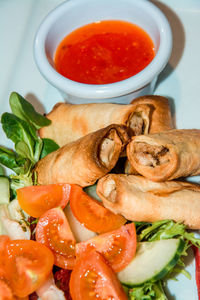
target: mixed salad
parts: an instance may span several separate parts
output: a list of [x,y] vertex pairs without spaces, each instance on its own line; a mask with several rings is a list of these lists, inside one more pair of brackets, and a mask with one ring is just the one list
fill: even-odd
[[[64,184],[37,185],[37,177],[34,171],[34,167],[39,160],[60,147],[53,140],[40,138],[37,133],[39,128],[50,125],[50,120],[36,112],[32,105],[17,93],[12,93],[10,97],[10,105],[12,113],[4,113],[1,118],[2,127],[7,137],[13,141],[15,150],[10,150],[0,145],[0,277],[0,299],[67,299],[102,299],[161,300],[168,299],[164,291],[167,278],[174,278],[177,273],[183,272],[190,279],[190,275],[184,270],[184,258],[187,254],[188,248],[192,246],[196,254],[196,262],[199,269],[199,255],[200,239],[192,232],[187,231],[185,225],[169,220],[165,220],[152,223],[140,222],[131,222],[120,215],[116,215],[104,207],[99,200],[95,192],[95,185],[84,189],[78,185]],[[198,289],[200,288],[200,274],[196,271],[196,278]],[[12,173],[6,176],[4,167],[11,169]]]

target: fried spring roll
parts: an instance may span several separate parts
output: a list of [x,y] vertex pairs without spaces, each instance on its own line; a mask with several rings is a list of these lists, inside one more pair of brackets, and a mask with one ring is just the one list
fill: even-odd
[[[172,129],[174,128],[174,125],[169,105],[168,100],[167,98],[160,96],[146,95],[148,96],[143,96],[136,99],[132,102],[135,106],[139,106],[140,107],[145,105],[146,106],[148,105],[150,109],[149,122],[148,131],[143,132],[143,134],[154,133],[160,132]],[[128,174],[138,174],[138,173],[135,169],[130,163],[128,159],[127,160],[125,166],[125,173]],[[139,131],[134,134],[136,135],[140,135]]]
[[91,185],[95,183],[97,179],[108,173],[115,165],[117,163],[119,156],[128,142],[129,138],[126,127],[121,125],[112,125],[87,135],[76,141],[65,145],[56,151],[49,154],[38,162],[35,169],[37,174],[38,184],[65,183],[77,184],[83,187]]
[[153,181],[164,181],[182,177],[198,175],[200,174],[200,130],[194,129],[173,130],[152,134],[133,137],[132,140],[127,147],[127,154],[130,164],[137,172]]
[[[172,129],[174,129],[174,124],[170,108],[168,99],[166,97],[155,95],[145,95],[147,96],[143,96],[136,99],[131,102],[135,107],[143,106],[148,106],[150,109],[149,119],[148,130],[144,131],[143,134],[160,132]],[[141,135],[139,134],[141,133],[137,134],[135,135]]]
[[97,194],[102,200],[105,207],[117,214],[121,214],[126,218],[133,221],[152,222],[167,219],[171,219],[177,222],[181,222],[191,229],[200,229],[200,186],[195,184],[185,182],[173,181],[169,181],[160,183],[151,181],[141,176],[127,175],[108,174],[99,180],[97,186]]
[[60,103],[56,104],[51,112],[46,116],[52,121],[51,125],[40,129],[39,133],[42,138],[52,138],[60,147],[70,142],[78,139],[87,134],[113,124],[120,124],[125,125],[129,128],[133,135],[138,135],[150,132],[165,130],[172,128],[172,118],[167,98],[159,96],[148,96],[135,99],[131,105],[125,105],[106,103],[96,103],[75,105],[64,103]]

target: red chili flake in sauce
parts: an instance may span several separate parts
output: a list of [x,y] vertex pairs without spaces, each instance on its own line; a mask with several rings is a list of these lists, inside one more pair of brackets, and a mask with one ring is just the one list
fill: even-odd
[[126,79],[138,73],[146,67],[153,59],[155,55],[155,51],[153,42],[148,34],[143,29],[138,26],[128,22],[115,20],[101,21],[89,24],[79,28],[72,32],[63,39],[56,50],[55,57],[55,68],[60,74],[67,78],[81,83],[92,84],[108,84]]

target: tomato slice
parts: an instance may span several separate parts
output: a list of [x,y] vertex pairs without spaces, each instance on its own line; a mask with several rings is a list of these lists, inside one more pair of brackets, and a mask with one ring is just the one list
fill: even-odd
[[41,216],[37,224],[36,229],[36,240],[41,243],[46,245],[47,247],[51,249],[54,255],[54,264],[64,269],[72,269],[75,264],[75,245],[76,241],[72,233],[66,217],[62,209],[58,207],[59,208],[54,208],[49,210]]
[[17,190],[17,198],[19,203],[21,207],[25,212],[31,216],[36,218],[39,217],[48,210],[52,208],[59,206],[63,208],[68,204],[71,189],[71,185],[69,184],[49,184],[51,185],[31,186],[21,188]]
[[120,227],[126,223],[126,219],[123,216],[114,214],[114,213],[107,209],[98,201],[89,196],[88,194],[83,191],[82,187],[76,185],[72,185],[72,188],[70,196],[70,206],[73,213],[80,223],[84,225],[88,229],[97,233],[103,233],[111,231],[116,229]]
[[0,299],[3,300],[29,300],[28,296],[26,297],[21,298],[20,296],[20,298],[13,295],[12,289],[10,287],[5,281],[0,279]]
[[19,297],[26,297],[34,291],[45,281],[52,269],[53,265],[54,259],[53,255],[49,249],[43,245],[31,240],[15,240],[9,242],[8,248],[8,252],[9,260],[13,266],[13,270],[11,274],[10,283],[12,289],[14,294]]
[[10,242],[10,238],[8,236],[4,235],[0,235],[0,299],[3,300],[11,300],[15,299],[13,295],[13,294],[12,290],[10,286],[10,282],[11,274],[12,274],[14,270],[8,256],[8,246]]
[[0,299],[3,300],[13,300],[15,299],[12,292],[11,288],[9,286],[4,280],[0,279]]
[[100,235],[86,241],[76,244],[75,250],[77,258],[82,257],[85,253],[94,249],[103,255],[103,256],[108,262],[115,272],[119,272],[128,265],[135,255],[136,249],[137,244],[136,231],[134,223],[130,223],[121,227],[121,228],[111,232]]
[[[8,255],[8,246],[10,242],[11,241],[9,237],[5,235],[0,235],[0,278],[8,284],[10,280],[11,275],[14,270],[13,269],[12,263],[10,261]],[[3,282],[1,286],[4,286]],[[3,290],[3,287],[2,288]]]
[[73,270],[71,275],[70,282],[70,293],[73,300],[94,300],[98,299],[126,300],[128,299],[123,289],[114,272],[110,266],[106,262],[102,255],[95,251],[91,251],[84,256],[78,261]]
[[7,245],[9,244],[10,240],[9,236],[5,235],[0,235],[0,252],[3,251],[3,250],[6,246]]

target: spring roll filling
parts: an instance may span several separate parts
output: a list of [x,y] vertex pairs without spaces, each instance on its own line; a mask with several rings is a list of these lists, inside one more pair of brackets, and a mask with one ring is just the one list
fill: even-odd
[[134,151],[135,157],[138,163],[142,165],[152,167],[152,168],[166,164],[170,161],[169,156],[169,149],[163,146],[157,146],[151,145],[144,143],[140,142],[135,144]]
[[109,168],[110,163],[111,163],[114,156],[121,151],[122,146],[122,142],[116,131],[117,130],[112,129],[107,136],[103,139],[101,145],[100,143],[99,156],[102,164],[108,168]]
[[116,184],[114,180],[109,180],[105,182],[104,181],[104,186],[103,193],[104,197],[108,198],[110,202],[116,203],[115,202],[117,190],[116,192]]
[[135,111],[135,112],[131,114],[128,120],[127,125],[128,127],[132,129],[135,135],[141,135],[147,133],[148,133],[148,125],[147,116],[141,111]]

